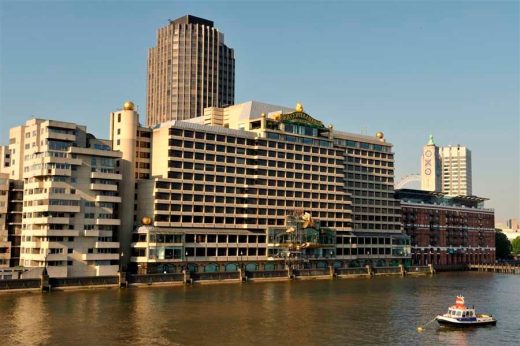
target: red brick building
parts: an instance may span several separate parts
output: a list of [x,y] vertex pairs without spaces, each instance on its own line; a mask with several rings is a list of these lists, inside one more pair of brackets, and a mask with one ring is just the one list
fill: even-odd
[[487,199],[474,196],[448,196],[443,193],[408,189],[396,190],[396,196],[401,202],[403,230],[411,237],[412,255],[412,263],[416,265],[451,265],[489,263],[495,263],[495,243],[494,210],[483,208],[483,202]]

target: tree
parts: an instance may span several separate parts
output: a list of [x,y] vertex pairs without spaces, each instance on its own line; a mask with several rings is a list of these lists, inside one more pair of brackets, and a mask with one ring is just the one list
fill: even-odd
[[512,251],[514,254],[519,255],[520,253],[520,236],[518,236],[511,242],[512,246]]
[[511,256],[511,251],[512,247],[511,243],[505,234],[499,229],[497,229],[495,234],[496,248],[496,258],[499,259],[509,259]]

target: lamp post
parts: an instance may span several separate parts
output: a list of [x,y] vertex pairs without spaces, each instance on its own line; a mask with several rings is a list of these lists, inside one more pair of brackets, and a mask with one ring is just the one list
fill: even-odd
[[185,251],[185,271],[188,271],[188,251]]
[[123,262],[124,252],[122,251],[120,255],[119,268],[119,273],[122,273],[123,267]]
[[239,254],[240,254],[241,266],[241,270],[245,269],[243,267],[243,251],[241,250]]
[[45,253],[44,262],[44,272],[45,272],[47,276],[48,274],[48,257],[50,253],[51,250],[48,248],[47,248]]

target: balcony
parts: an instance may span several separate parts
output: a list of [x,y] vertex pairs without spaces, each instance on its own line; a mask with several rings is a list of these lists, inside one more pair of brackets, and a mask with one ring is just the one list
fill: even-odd
[[96,237],[96,238],[100,236],[100,231],[98,230],[84,230],[83,232],[83,236],[86,237]]
[[74,141],[76,140],[76,136],[73,134],[67,134],[59,132],[55,132],[51,130],[49,130],[47,134],[47,138],[52,139],[54,139],[64,141]]
[[120,244],[118,243],[120,242],[96,242],[94,247],[97,248],[114,248],[119,249]]
[[90,186],[90,190],[110,191],[117,191],[117,185],[113,184],[103,184],[91,183]]
[[118,151],[106,150],[102,150],[94,148],[74,147],[69,147],[69,152],[81,155],[89,155],[101,157],[122,158],[122,153]]
[[121,197],[117,196],[111,196],[97,195],[95,201],[98,202],[104,202],[117,203],[121,203]]
[[79,166],[82,164],[82,161],[79,159],[72,158],[68,157],[44,157],[43,159],[43,163],[61,163]]
[[68,258],[66,249],[65,251],[64,249],[64,253],[48,254],[47,257],[46,261],[67,261]]
[[117,180],[122,180],[122,175],[117,173],[109,173],[95,172],[91,172],[90,178],[94,179],[98,179]]
[[39,176],[56,176],[54,175],[61,176],[71,176],[71,169],[37,169],[29,172],[24,172],[23,177],[26,178],[34,177]]
[[47,255],[38,253],[37,254],[21,253],[20,255],[20,259],[24,260],[39,261],[41,262],[45,261],[45,256]]
[[67,261],[67,254],[65,250],[65,253],[45,254],[37,253],[33,254],[25,253],[20,254],[20,258],[27,260],[40,261],[40,262],[59,261]]
[[82,260],[90,261],[93,260],[119,260],[119,253],[108,253],[110,254],[104,253],[90,253],[88,254],[82,254],[81,257]]
[[23,230],[23,234],[27,236],[35,236],[39,237],[50,236],[58,236],[71,237],[75,237],[79,236],[79,231],[77,230],[55,230],[45,229],[41,229],[39,230]]
[[39,205],[37,206],[29,206],[24,208],[26,212],[45,212],[43,211],[56,212],[76,213],[80,212],[80,206],[68,205]]
[[0,259],[5,260],[7,260],[11,258],[11,253],[7,252],[8,253],[0,253]]
[[30,220],[32,224],[70,224],[70,218],[66,217],[40,217],[36,218],[31,218],[27,220]]
[[96,219],[95,224],[98,225],[106,225],[119,226],[121,222],[120,219]]

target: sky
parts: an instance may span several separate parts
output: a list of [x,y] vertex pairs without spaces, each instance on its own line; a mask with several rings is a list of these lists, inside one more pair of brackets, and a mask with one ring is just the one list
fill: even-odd
[[520,110],[519,1],[375,1],[353,2],[195,1],[187,2],[165,1],[0,1],[0,144],[8,144],[8,129],[34,117],[64,120],[86,125],[99,138],[108,138],[108,113],[118,109],[127,98],[138,104],[142,123],[145,119],[147,49],[155,45],[157,28],[167,25],[167,20],[190,14],[213,20],[217,28],[225,34],[225,43],[236,51],[236,103],[252,100],[288,106],[301,102],[310,115],[340,130],[371,135],[383,130],[386,140],[393,143],[396,160],[396,180],[420,171],[421,150],[432,133],[438,145],[465,145],[471,149],[473,164],[473,194],[491,199],[485,205],[496,209],[497,220],[520,216]]

